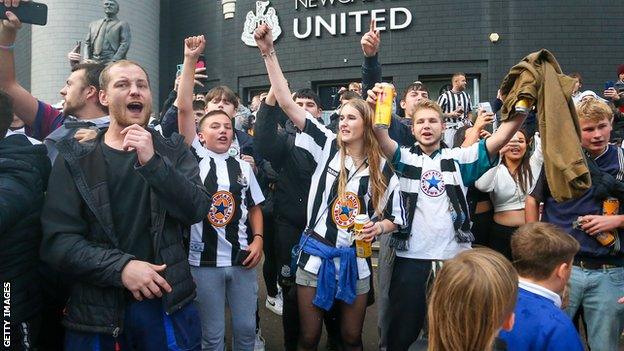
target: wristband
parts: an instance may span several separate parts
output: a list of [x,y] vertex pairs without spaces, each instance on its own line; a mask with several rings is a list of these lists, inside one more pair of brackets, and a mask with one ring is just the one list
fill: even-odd
[[261,53],[261,57],[266,58],[267,58],[275,54],[275,50],[271,50],[269,53],[265,54]]
[[263,239],[263,234],[254,234],[253,237],[255,238],[257,236]]
[[7,46],[3,45],[0,45],[0,49],[9,51],[13,51],[13,50],[15,47],[15,43],[12,44]]

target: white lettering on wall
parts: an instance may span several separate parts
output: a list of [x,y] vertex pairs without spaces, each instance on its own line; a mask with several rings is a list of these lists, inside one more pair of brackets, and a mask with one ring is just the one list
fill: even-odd
[[[398,30],[406,28],[411,24],[412,20],[412,12],[405,8],[392,8],[390,11],[390,30]],[[405,22],[401,24],[397,24],[397,13],[401,12],[405,15]]]
[[[302,18],[294,18],[293,23],[293,32],[296,38],[301,39],[309,38],[313,32],[315,37],[321,37],[324,32],[332,36],[341,35],[347,35],[347,29],[352,22],[356,33],[360,34],[364,31],[368,30],[368,23],[369,19],[374,19],[378,30],[383,31],[391,31],[405,29],[411,25],[413,17],[410,10],[401,6],[399,8],[366,10],[346,12],[324,16],[319,15]],[[308,7],[314,5],[312,0],[307,0],[306,4]]]
[[302,34],[299,30],[299,23],[300,19],[299,18],[295,18],[293,22],[293,31],[296,38],[300,39],[304,39],[310,36],[310,35],[312,31],[312,18],[310,17],[305,18],[306,24],[306,29],[304,33]]
[[315,17],[315,36],[320,38],[321,34],[321,25],[330,35],[335,36],[336,34],[336,14],[331,14],[330,17],[330,23],[327,23],[322,17],[318,16]]

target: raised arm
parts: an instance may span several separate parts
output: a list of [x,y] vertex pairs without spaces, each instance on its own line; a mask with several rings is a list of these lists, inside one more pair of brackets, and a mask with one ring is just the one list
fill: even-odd
[[484,136],[484,133],[486,125],[493,122],[494,118],[494,114],[485,112],[485,110],[479,109],[478,116],[473,127],[471,127],[466,130],[464,142],[462,143],[461,147],[467,147],[479,141],[480,137]]
[[510,115],[506,121],[502,122],[498,129],[486,140],[487,149],[489,155],[492,159],[496,157],[503,146],[509,142],[509,141],[515,134],[520,128],[526,118],[527,114],[523,113],[515,113],[514,115]]
[[261,103],[256,115],[256,122],[254,126],[254,136],[258,151],[262,157],[268,160],[277,168],[281,167],[284,157],[283,157],[287,151],[287,138],[284,132],[278,132],[278,115],[281,114],[280,107],[276,105],[276,101],[273,93],[273,89],[271,88],[265,100]]
[[292,121],[300,130],[304,129],[306,117],[306,113],[304,109],[297,105],[292,99],[291,94],[279,63],[273,44],[273,38],[269,26],[265,23],[257,28],[254,35],[257,45],[264,60],[271,85],[274,91],[276,99],[280,106]]
[[[35,122],[38,106],[37,100],[17,82],[15,74],[15,66],[13,50],[18,30],[21,28],[21,23],[17,17],[12,12],[8,11],[6,13],[8,20],[0,20],[0,89],[4,90],[13,100],[14,111],[27,125],[32,126]],[[19,1],[13,1],[15,7],[19,6]]]
[[378,53],[381,41],[379,30],[376,29],[375,21],[371,19],[369,31],[362,36],[360,44],[364,55],[364,62],[362,66],[362,98],[367,99],[367,91],[373,88],[376,83],[381,83],[382,79],[382,71],[381,66],[378,60]]
[[195,66],[200,55],[204,51],[205,45],[204,35],[185,38],[183,68],[178,89],[178,95],[175,104],[178,108],[178,125],[180,134],[184,136],[184,140],[185,144],[190,145],[193,141],[197,134],[195,121],[193,113],[193,92],[194,84]]
[[[388,129],[380,128],[374,128],[375,134],[382,151],[388,160],[392,161],[395,153],[398,147],[398,143],[391,139],[388,132]],[[374,110],[377,99],[377,95],[382,92],[381,84],[377,83],[372,89],[367,92],[368,96],[367,101],[371,106]]]

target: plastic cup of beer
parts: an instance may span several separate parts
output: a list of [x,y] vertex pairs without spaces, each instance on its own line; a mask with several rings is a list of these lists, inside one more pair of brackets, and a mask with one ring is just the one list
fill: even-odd
[[355,241],[356,249],[356,253],[357,257],[366,258],[372,256],[372,243],[364,241],[362,237],[362,232],[364,225],[370,221],[370,218],[365,214],[361,214],[356,216],[354,223]]
[[375,105],[374,124],[375,128],[379,128],[388,129],[390,125],[392,116],[392,108],[394,100],[395,94],[395,90],[393,85],[388,83],[381,83],[382,91],[377,97],[376,106]]

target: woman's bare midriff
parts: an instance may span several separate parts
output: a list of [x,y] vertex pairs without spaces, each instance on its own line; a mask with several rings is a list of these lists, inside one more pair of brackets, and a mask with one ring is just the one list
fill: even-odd
[[511,210],[499,212],[494,213],[494,217],[493,218],[495,222],[501,225],[512,227],[517,227],[525,224],[525,213],[524,208],[520,210]]

